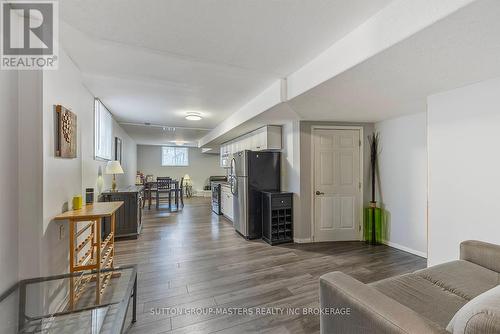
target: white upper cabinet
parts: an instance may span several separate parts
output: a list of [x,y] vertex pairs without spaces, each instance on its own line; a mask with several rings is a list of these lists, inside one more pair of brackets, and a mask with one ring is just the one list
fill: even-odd
[[232,150],[231,154],[233,154],[239,151],[239,146],[240,148],[239,142],[231,142],[231,145],[230,143]]
[[228,152],[230,156],[231,155],[236,152],[236,147],[235,143],[231,143],[231,142],[227,144],[228,148]]
[[240,151],[243,150],[251,150],[252,136],[250,132],[250,134],[243,135],[239,141]]
[[266,128],[262,128],[257,130],[256,130],[254,134],[251,138],[251,141],[250,150],[257,151],[264,150],[266,146],[267,148],[267,132]]
[[220,147],[220,166],[224,168],[226,168],[230,167],[230,160],[229,145],[227,144],[225,144]]
[[244,150],[260,151],[267,150],[282,150],[282,130],[281,126],[273,125],[268,125],[255,130],[251,132],[222,145],[220,150],[221,158],[221,167],[228,168],[230,167],[230,162],[232,154]]
[[282,148],[282,127],[280,126],[267,126],[266,137],[265,145],[264,145],[266,150],[281,150]]

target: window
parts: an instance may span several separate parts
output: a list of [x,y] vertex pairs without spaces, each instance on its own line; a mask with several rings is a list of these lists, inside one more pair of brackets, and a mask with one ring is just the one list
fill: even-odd
[[162,147],[162,166],[189,166],[188,151],[188,147]]
[[112,160],[112,117],[109,111],[100,100],[96,98],[95,100],[94,121],[95,121],[94,128],[94,143],[95,147],[94,154],[96,159]]

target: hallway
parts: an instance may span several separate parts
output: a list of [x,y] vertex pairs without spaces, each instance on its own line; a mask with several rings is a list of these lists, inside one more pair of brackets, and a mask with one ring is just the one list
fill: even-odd
[[[426,267],[426,259],[385,246],[370,246],[360,242],[348,242],[305,244],[292,244],[273,247],[261,241],[247,241],[236,234],[230,221],[211,213],[210,198],[190,198],[179,213],[170,213],[166,210],[145,210],[143,230],[138,240],[117,241],[116,265],[138,264],[139,277],[138,300],[138,322],[131,328],[131,333],[208,333],[215,332],[232,333],[255,332],[284,333],[319,333],[319,315],[302,314],[302,308],[319,307],[319,276],[332,271],[342,271],[364,282],[369,282]],[[223,309],[256,307],[301,308],[300,314],[284,315],[258,314],[249,315],[239,314],[185,314],[192,308],[199,312],[210,307]]]

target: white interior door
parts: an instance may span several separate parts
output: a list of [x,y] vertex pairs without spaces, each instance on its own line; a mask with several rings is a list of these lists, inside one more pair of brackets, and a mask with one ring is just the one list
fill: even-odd
[[360,161],[361,131],[356,129],[313,129],[314,153],[314,232],[313,241],[326,241],[359,240],[360,236],[360,222],[362,210],[362,198],[360,168]]

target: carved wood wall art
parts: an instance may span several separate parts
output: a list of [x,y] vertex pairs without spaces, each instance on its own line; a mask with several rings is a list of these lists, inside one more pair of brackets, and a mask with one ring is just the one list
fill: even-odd
[[63,106],[59,105],[55,105],[56,117],[56,156],[63,158],[76,158],[77,154],[77,118],[76,114],[71,111]]

